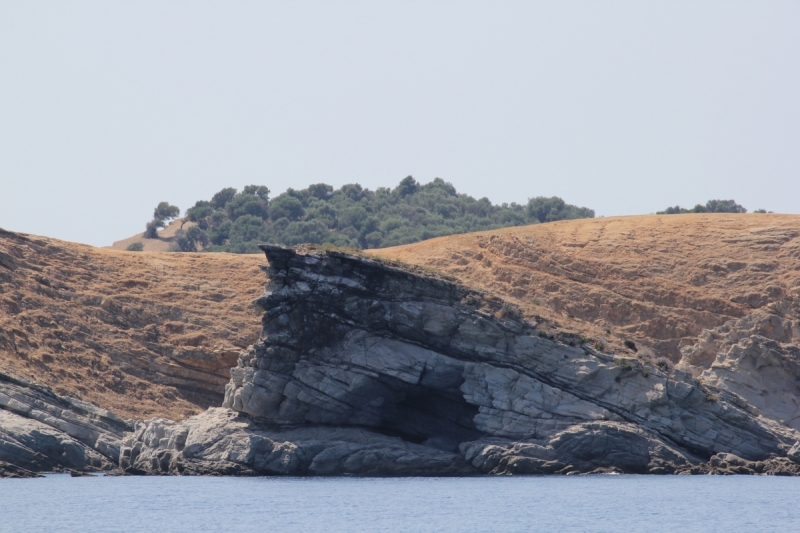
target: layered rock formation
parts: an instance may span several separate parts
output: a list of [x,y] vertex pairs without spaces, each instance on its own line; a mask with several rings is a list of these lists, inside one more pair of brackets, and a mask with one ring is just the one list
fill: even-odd
[[48,388],[0,373],[0,477],[31,477],[40,472],[60,471],[81,472],[106,471],[115,469],[119,463],[121,442],[124,433],[133,430],[132,424],[103,409],[75,399],[58,395]]
[[[457,278],[395,262],[333,252],[267,247],[269,286],[257,303],[265,310],[260,340],[239,356],[237,348],[257,338],[257,327],[247,326],[256,259],[216,255],[136,254],[108,251],[0,231],[0,366],[54,388],[0,373],[0,477],[25,477],[48,471],[91,472],[118,468],[138,474],[461,475],[492,473],[569,473],[592,472],[797,474],[800,470],[800,316],[797,263],[800,238],[793,218],[753,217],[603,219],[499,230],[494,234],[455,236],[442,245],[431,242],[379,253],[450,272]],[[160,416],[179,418],[220,402],[227,381],[224,404],[179,423],[162,417],[133,424],[82,400],[89,400],[129,417]],[[681,250],[672,264],[660,263],[671,245]],[[698,244],[687,251],[679,241],[685,236]],[[635,340],[639,353],[621,343],[626,336]]]
[[265,310],[261,340],[241,354],[226,391],[223,409],[213,409],[180,423],[157,419],[141,423],[124,439],[119,465],[134,473],[453,475],[489,473],[575,473],[605,471],[645,473],[715,472],[800,474],[799,432],[760,415],[757,409],[729,387],[715,387],[684,372],[605,352],[579,336],[540,330],[540,324],[522,318],[517,308],[433,274],[333,251],[303,251],[267,246],[269,286],[257,303]]

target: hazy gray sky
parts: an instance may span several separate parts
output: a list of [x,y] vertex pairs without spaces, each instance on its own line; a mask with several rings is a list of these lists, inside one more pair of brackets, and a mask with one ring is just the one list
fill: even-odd
[[188,2],[41,2],[4,0],[0,5],[0,227],[102,246],[142,230],[158,201],[167,200],[183,209],[225,187],[264,183],[275,193],[319,182],[393,187],[409,173],[423,183],[440,176],[460,191],[497,202],[523,202],[535,195],[557,195],[606,215],[649,213],[673,204],[690,206],[711,198],[733,198],[747,207],[800,213],[800,1],[475,2],[460,1]]

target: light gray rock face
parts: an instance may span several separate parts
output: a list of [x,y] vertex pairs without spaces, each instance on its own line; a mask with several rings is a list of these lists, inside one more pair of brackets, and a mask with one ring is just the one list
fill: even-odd
[[[800,436],[797,431],[760,416],[757,409],[729,390],[711,388],[682,371],[667,373],[639,362],[598,352],[588,345],[574,345],[538,336],[533,326],[522,319],[503,318],[504,305],[446,280],[419,274],[360,257],[329,251],[300,252],[266,245],[269,285],[257,303],[265,309],[261,340],[241,355],[226,391],[224,406],[242,415],[225,415],[237,442],[249,442],[242,453],[227,454],[234,444],[197,445],[189,454],[170,444],[172,437],[147,437],[167,423],[150,421],[138,428],[136,440],[126,444],[136,456],[128,464],[144,471],[180,471],[188,463],[204,465],[200,470],[241,468],[243,472],[278,472],[269,460],[255,459],[284,449],[293,473],[346,473],[401,474],[439,473],[571,473],[599,471],[658,473],[710,471],[710,458],[726,453],[747,465],[761,464],[762,471],[793,473],[797,460],[787,455]],[[210,433],[200,429],[213,416],[208,413],[179,425],[189,439]],[[319,456],[338,458],[319,470]],[[366,445],[370,453],[352,452]],[[407,459],[389,460],[404,452]]]
[[[13,473],[15,478],[30,473],[62,470],[81,471],[97,471],[114,469],[118,465],[121,440],[125,432],[133,429],[130,425],[108,411],[75,399],[57,395],[48,388],[0,373],[0,469]],[[3,462],[14,467],[2,467]]]
[[682,348],[682,367],[690,369],[701,369],[700,380],[714,387],[734,393],[756,409],[759,414],[796,430],[800,430],[800,347],[796,342],[800,335],[800,322],[766,311],[760,310],[714,329],[704,331],[695,344]]
[[227,408],[212,408],[179,424],[162,418],[137,423],[135,431],[124,440],[120,465],[127,473],[143,474],[266,475],[406,475],[413,472],[417,475],[465,475],[478,473],[476,469],[467,464],[456,454],[408,442],[401,439],[355,427],[323,428],[308,427],[288,428],[264,427],[251,419]]

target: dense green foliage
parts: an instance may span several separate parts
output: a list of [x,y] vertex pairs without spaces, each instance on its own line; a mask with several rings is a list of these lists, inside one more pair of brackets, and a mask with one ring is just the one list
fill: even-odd
[[226,251],[238,253],[258,252],[257,243],[296,245],[304,243],[327,244],[344,247],[373,248],[405,244],[445,235],[567,219],[594,217],[594,210],[567,204],[560,198],[535,197],[524,204],[493,205],[486,197],[478,200],[464,194],[459,194],[452,185],[438,178],[422,186],[409,175],[394,189],[382,188],[372,191],[357,184],[346,185],[337,190],[327,184],[316,184],[302,190],[290,189],[273,199],[269,198],[270,190],[263,186],[249,185],[240,192],[232,188],[222,189],[208,201],[199,201],[186,212],[187,219],[195,224],[179,236],[176,242],[180,251]]
[[697,213],[746,213],[747,209],[737,203],[733,200],[709,200],[705,205],[697,204],[694,208],[690,209],[683,208],[679,206],[669,207],[666,210],[657,212],[657,214],[674,214]]
[[129,251],[134,251],[138,252],[143,251],[144,247],[143,248],[143,244],[141,241],[137,241],[127,246],[126,250]]
[[168,221],[177,217],[180,215],[180,210],[177,206],[171,205],[167,202],[160,202],[154,210],[153,219],[146,224],[146,230],[143,238],[154,239],[158,237],[157,230],[165,227]]

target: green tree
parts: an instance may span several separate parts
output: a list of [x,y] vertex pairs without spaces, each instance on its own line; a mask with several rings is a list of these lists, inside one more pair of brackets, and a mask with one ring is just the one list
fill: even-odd
[[270,205],[270,218],[273,220],[277,220],[281,218],[285,218],[291,221],[297,220],[304,215],[304,209],[302,204],[297,198],[290,196],[284,194],[276,198]]
[[374,248],[411,243],[438,236],[572,218],[593,217],[595,213],[590,209],[569,204],[560,198],[533,197],[526,205],[517,203],[494,205],[486,198],[476,199],[458,192],[453,185],[440,178],[423,185],[408,175],[395,188],[383,187],[374,190],[366,189],[356,183],[347,184],[338,189],[320,182],[301,190],[289,189],[271,200],[268,187],[261,185],[248,185],[239,193],[233,188],[222,189],[208,201],[200,201],[187,211],[187,216],[208,238],[207,246],[201,240],[183,241],[183,248],[242,253],[258,252],[258,243],[296,244],[309,243],[368,248]]
[[593,218],[595,214],[594,210],[583,207],[579,207],[567,204],[564,200],[558,197],[552,197],[548,198],[539,196],[529,200],[527,207],[529,217],[543,223],[560,220],[584,218]]
[[415,194],[420,188],[419,184],[412,176],[408,176],[403,179],[395,190],[400,197],[404,197]]
[[194,223],[203,230],[207,230],[210,225],[210,216],[214,213],[214,209],[211,203],[207,201],[198,201],[195,205],[186,211],[186,217],[189,221]]
[[210,229],[208,233],[210,241],[214,245],[220,246],[224,244],[229,238],[230,230],[232,226],[232,222],[230,220],[226,220],[221,223]]
[[705,205],[697,204],[691,209],[687,209],[677,205],[673,207],[669,207],[663,211],[659,211],[655,214],[675,214],[698,213],[746,213],[747,209],[737,203],[733,200],[709,200]]
[[175,218],[180,215],[180,210],[177,206],[171,205],[167,202],[160,202],[154,210],[153,219],[146,224],[146,229],[143,238],[154,239],[158,237],[157,231],[166,226],[168,220]]
[[250,185],[243,188],[242,194],[255,196],[268,203],[269,199],[270,190],[265,186],[254,185]]
[[154,218],[160,218],[166,220],[170,220],[175,218],[180,215],[180,210],[177,206],[171,205],[167,202],[160,202],[154,210]]
[[708,212],[717,213],[745,213],[748,211],[744,207],[738,204],[733,200],[709,200],[705,206]]
[[154,219],[146,224],[146,229],[143,235],[143,238],[152,239],[158,238],[158,229],[164,228],[166,224],[163,219]]
[[251,215],[243,215],[233,222],[230,228],[229,237],[231,243],[246,243],[254,241],[258,241],[265,232],[265,226],[264,222],[261,218]]
[[184,235],[179,236],[176,240],[176,242],[180,250],[184,252],[195,252],[199,249],[203,249],[209,245],[210,240],[207,234],[198,226],[193,226],[188,229]]
[[224,188],[212,196],[211,202],[210,202],[215,209],[224,209],[227,203],[233,200],[236,195],[237,191],[235,188]]
[[309,185],[308,191],[309,195],[317,199],[322,200],[326,200],[332,196],[333,192],[333,187],[329,185],[322,183],[317,184]]
[[236,197],[226,205],[225,210],[227,215],[230,220],[234,221],[241,216],[246,215],[252,215],[264,219],[268,219],[268,203],[260,197],[255,195],[242,193]]
[[347,207],[339,212],[338,225],[341,228],[352,227],[360,231],[363,222],[367,219],[368,213],[364,207],[360,205],[354,205],[351,207]]

